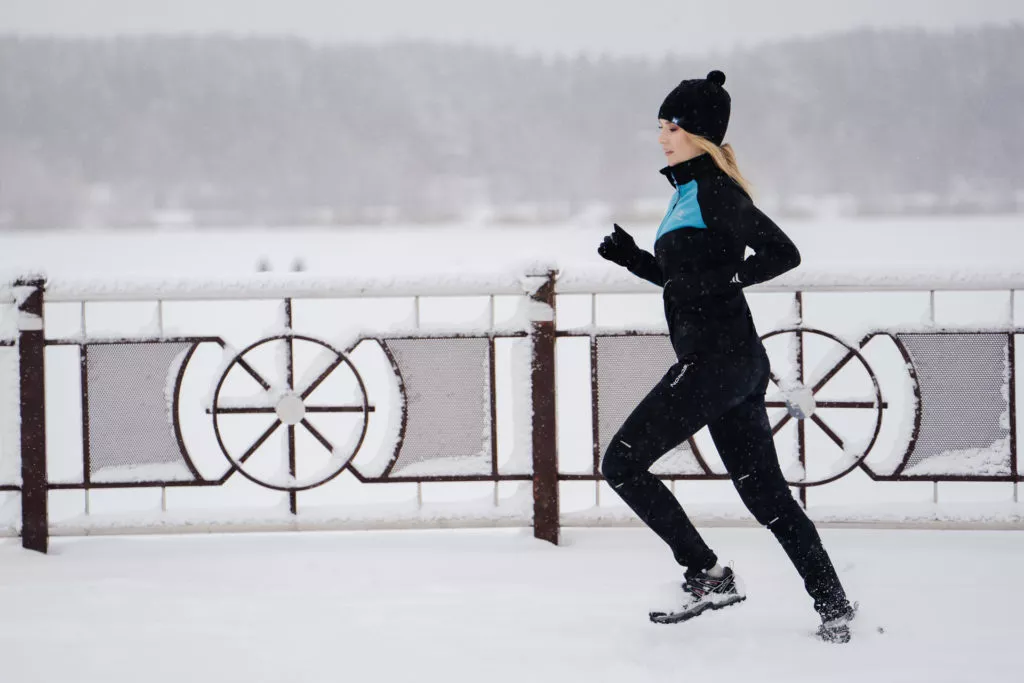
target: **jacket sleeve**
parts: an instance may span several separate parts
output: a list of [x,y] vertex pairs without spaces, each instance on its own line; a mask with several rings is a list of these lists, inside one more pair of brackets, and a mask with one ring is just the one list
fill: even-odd
[[628,270],[635,275],[652,283],[660,287],[664,286],[664,277],[656,258],[653,254],[644,250],[638,250],[637,254],[630,262],[627,266]]
[[773,221],[757,208],[749,198],[745,198],[745,202],[741,202],[737,223],[742,232],[741,236],[745,242],[755,253],[747,257],[740,265],[736,274],[739,284],[746,286],[758,284],[772,279],[799,266],[801,259],[799,251],[792,241]]
[[723,266],[708,270],[699,275],[707,293],[722,293],[768,281],[798,266],[801,261],[799,251],[793,242],[772,220],[756,207],[750,197],[737,186],[730,182],[719,187],[711,199],[708,215],[714,222],[715,229],[731,232],[737,240],[755,252],[736,265]]

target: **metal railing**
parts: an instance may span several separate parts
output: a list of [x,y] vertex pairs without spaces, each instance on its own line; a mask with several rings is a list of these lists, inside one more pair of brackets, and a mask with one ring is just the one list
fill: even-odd
[[[0,483],[0,491],[20,493],[23,546],[45,552],[51,531],[48,501],[54,491],[82,491],[88,517],[91,492],[134,489],[160,491],[160,513],[166,512],[168,490],[223,487],[240,479],[287,496],[287,515],[302,517],[304,493],[325,486],[345,472],[362,485],[414,484],[418,509],[423,508],[423,485],[479,482],[493,485],[494,509],[500,508],[499,486],[512,482],[531,486],[529,512],[475,515],[478,523],[532,523],[537,537],[557,543],[561,521],[560,490],[568,482],[594,482],[595,505],[601,506],[600,457],[615,426],[652,384],[638,369],[657,373],[673,361],[663,325],[598,325],[598,302],[610,295],[656,296],[647,285],[561,277],[552,271],[525,277],[378,284],[309,278],[264,279],[238,282],[62,283],[29,277],[14,283],[18,336],[0,343],[19,354],[20,482]],[[857,471],[875,482],[932,482],[936,502],[939,482],[1012,482],[1015,502],[1021,476],[1017,455],[1016,354],[1015,291],[1024,281],[1018,274],[984,275],[954,282],[935,276],[847,283],[831,278],[808,278],[752,291],[791,298],[791,315],[762,331],[766,345],[781,348],[784,362],[774,363],[768,404],[782,455],[784,435],[792,431],[790,481],[806,506],[809,489],[825,489]],[[804,314],[808,295],[848,292],[917,292],[927,297],[927,317],[910,325],[870,326],[855,337],[810,324]],[[219,334],[175,335],[165,329],[165,308],[172,302],[278,300],[283,315],[279,328],[252,340],[238,352]],[[340,344],[300,330],[293,315],[297,301],[370,298],[408,298],[414,317],[407,331],[362,331]],[[82,476],[52,477],[47,441],[47,350],[77,350]],[[590,411],[570,419],[589,428],[588,463],[582,467],[559,466],[557,395],[568,386],[555,376],[558,344],[571,341],[588,344]],[[1008,313],[1000,324],[945,326],[936,320],[936,291],[1001,291],[1007,293]],[[155,304],[156,322],[148,334],[117,336],[89,334],[87,304],[141,301]],[[668,482],[729,479],[720,462],[694,437],[670,454],[656,471]],[[488,323],[462,330],[421,321],[421,303],[426,297],[484,297]],[[195,405],[182,395],[205,348],[224,355],[201,413],[209,420],[205,443],[183,415]],[[366,342],[386,357],[395,392],[371,394],[352,352]],[[47,335],[44,303],[80,306],[78,334]],[[383,420],[390,414],[385,458],[369,465],[361,458],[369,428]],[[901,354],[904,379],[886,378],[869,356],[882,343]],[[591,315],[577,325],[558,324],[564,297],[586,298]],[[256,455],[274,438],[283,437],[283,472],[258,468]],[[499,419],[498,386],[504,381],[527,408],[510,421]],[[510,428],[529,460],[501,465],[498,443]],[[528,361],[516,370],[498,360],[499,343],[528,344]],[[837,450],[831,469],[816,467],[811,431]],[[850,397],[823,396],[843,373],[857,375],[848,385],[868,388]],[[340,440],[316,424],[321,416],[356,422]],[[317,401],[314,393],[343,373],[342,401]],[[504,324],[496,323],[496,297],[511,298],[520,314]],[[281,376],[273,379],[258,367],[257,358],[273,346]],[[250,434],[221,424],[234,417],[270,420]],[[297,353],[318,358],[309,377],[296,377]],[[912,418],[893,438],[887,414],[898,409]],[[318,448],[323,466],[312,474],[302,471],[306,452]],[[892,453],[881,462],[872,460],[885,425]],[[809,347],[828,345],[815,369],[807,364]],[[231,395],[240,382],[252,382],[256,393]],[[216,446],[218,466],[196,455]],[[135,530],[168,526],[165,520],[133,525]],[[905,394],[884,388],[902,380]]]
[[[934,502],[939,502],[939,482],[1000,482],[1013,484],[1012,501],[1019,502],[1018,485],[1022,480],[1017,451],[1016,336],[1024,333],[1014,322],[1015,290],[1021,279],[975,281],[974,287],[935,281],[882,285],[878,291],[917,292],[928,297],[927,317],[917,324],[870,330],[852,340],[805,323],[804,302],[806,292],[823,293],[862,291],[848,285],[819,285],[796,290],[777,287],[759,289],[763,292],[782,293],[792,297],[794,316],[782,326],[762,333],[762,340],[771,348],[772,342],[789,336],[792,353],[790,373],[783,374],[774,358],[767,407],[776,410],[771,429],[776,436],[790,423],[795,423],[797,474],[788,480],[805,506],[809,489],[827,486],[858,470],[875,482],[932,482]],[[571,285],[565,293],[585,295],[591,299],[589,321],[557,332],[560,339],[588,340],[591,376],[592,465],[587,471],[561,472],[562,481],[601,481],[600,458],[615,430],[643,394],[660,376],[656,369],[626,397],[602,398],[604,366],[628,367],[628,373],[610,373],[609,385],[635,370],[635,358],[662,370],[675,360],[666,333],[647,329],[614,329],[597,325],[597,298],[603,295],[624,293],[620,286],[601,290]],[[894,407],[883,393],[877,371],[865,356],[864,347],[886,340],[899,352],[910,388],[911,424],[901,443],[890,444],[892,451],[882,468],[867,461],[879,440],[885,413]],[[1002,324],[945,326],[936,322],[936,292],[991,291],[1004,286],[1008,304]],[[667,481],[729,480],[723,465],[710,463],[692,436],[676,453],[688,459],[654,471]],[[816,429],[843,454],[837,467],[816,476],[808,475],[808,430]],[[845,439],[819,411],[862,411],[872,415],[861,438]],[[862,374],[867,394],[852,398],[818,397],[839,374],[855,367]],[[825,341],[836,348],[811,381],[804,346],[810,337]],[[943,381],[955,375],[955,384]],[[922,283],[933,288],[922,292]],[[600,488],[594,496],[600,502]]]

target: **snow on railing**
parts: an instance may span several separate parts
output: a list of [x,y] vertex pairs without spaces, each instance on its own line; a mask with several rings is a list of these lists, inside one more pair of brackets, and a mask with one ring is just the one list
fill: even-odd
[[[890,269],[820,270],[802,266],[767,283],[747,288],[751,292],[771,293],[803,291],[810,292],[858,291],[998,291],[1024,288],[1024,268],[978,269],[940,269],[906,268],[895,272]],[[556,286],[557,293],[639,293],[657,291],[656,287],[617,269],[573,269],[560,273]]]
[[[492,273],[433,273],[407,277],[397,276],[376,278],[319,276],[307,274],[264,274],[241,277],[209,279],[197,278],[53,278],[47,284],[47,302],[94,301],[270,299],[275,298],[316,299],[320,298],[507,295],[523,293],[523,272],[559,271],[555,293],[651,293],[657,288],[619,269],[576,267],[559,269],[556,265],[538,262],[530,269],[497,270]],[[866,269],[841,271],[801,267],[770,282],[749,288],[750,292],[837,291],[983,291],[1024,289],[1024,268],[978,269],[938,269],[906,268],[899,271]]]

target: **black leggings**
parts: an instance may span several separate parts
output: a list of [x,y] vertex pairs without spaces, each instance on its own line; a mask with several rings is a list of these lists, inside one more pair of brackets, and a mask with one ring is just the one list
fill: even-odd
[[718,560],[687,517],[672,491],[648,470],[656,460],[706,425],[742,501],[760,524],[769,527],[800,574],[817,610],[826,616],[843,611],[848,604],[845,593],[816,530],[790,491],[779,465],[764,400],[769,378],[769,362],[762,346],[751,355],[705,356],[691,362],[677,362],[634,410],[611,441],[603,458],[602,474],[633,511],[669,545],[678,563],[693,572],[713,567]]

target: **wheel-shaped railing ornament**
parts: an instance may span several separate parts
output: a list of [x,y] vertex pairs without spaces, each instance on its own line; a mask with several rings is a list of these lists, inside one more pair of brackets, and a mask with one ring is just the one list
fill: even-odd
[[[255,483],[268,488],[284,491],[297,491],[315,488],[338,476],[357,454],[367,434],[369,415],[375,409],[369,403],[366,387],[361,376],[347,354],[318,339],[289,333],[263,339],[238,352],[224,369],[218,381],[210,410],[218,445],[233,469]],[[249,446],[241,453],[232,452],[225,442],[222,431],[225,415],[265,414],[274,416],[273,424],[251,441]],[[271,477],[254,473],[252,467],[247,468],[261,448],[283,425],[287,431],[288,474],[280,477]],[[359,395],[353,405],[315,405],[309,398],[323,382],[342,369],[352,375]],[[362,418],[358,427],[347,441],[348,445],[338,450],[306,417],[311,414],[338,414],[359,413]],[[295,435],[297,428],[305,429],[330,455],[328,462],[312,474],[301,478],[296,477],[298,457]],[[321,357],[329,357],[315,377],[303,387],[295,387],[294,360],[296,344],[309,344],[320,348]],[[268,381],[246,357],[255,354],[260,347],[275,343],[284,345],[283,378],[276,382]],[[221,394],[230,375],[245,372],[262,387],[264,394],[257,399],[250,398],[243,401],[229,401]]]
[[[797,419],[797,450],[804,477],[796,480],[788,479],[789,484],[800,487],[809,487],[827,484],[845,476],[862,463],[874,447],[881,429],[883,412],[888,406],[883,399],[877,376],[860,351],[832,334],[812,328],[791,328],[770,332],[762,337],[763,341],[788,336],[792,338],[790,348],[796,352],[784,366],[773,365],[771,379],[782,393],[783,401],[765,401],[768,408],[786,408],[787,412],[772,427],[772,434],[776,434],[792,420]],[[817,411],[822,408],[852,410],[875,410],[875,420],[872,436],[866,444],[851,448],[852,439],[843,437],[840,430],[833,428]],[[823,400],[816,395],[852,362],[863,372],[873,388],[872,400]],[[833,463],[825,475],[810,479],[806,478],[807,446],[806,426],[808,421],[825,434],[838,450],[838,454],[833,450]],[[837,360],[820,378],[807,379],[804,355],[805,336],[819,337],[835,348],[826,355]],[[828,457],[821,453],[813,453],[814,458]]]

